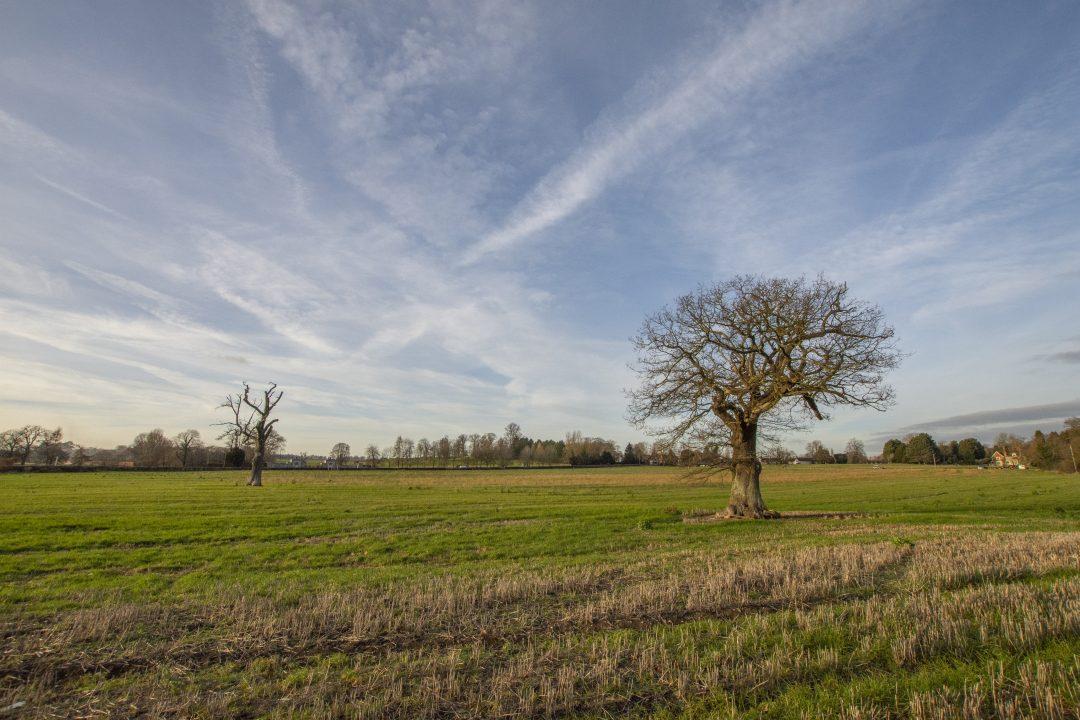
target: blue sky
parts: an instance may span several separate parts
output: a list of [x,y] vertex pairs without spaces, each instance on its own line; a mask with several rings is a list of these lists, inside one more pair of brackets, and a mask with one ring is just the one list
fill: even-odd
[[833,276],[884,308],[909,356],[892,378],[899,401],[888,413],[842,411],[789,444],[863,437],[874,451],[884,435],[928,426],[940,437],[1054,426],[1080,411],[1080,6],[1075,2],[639,2],[324,3],[254,0],[221,3],[7,2],[0,9],[0,423],[61,425],[79,442],[107,447],[149,428],[210,430],[216,403],[241,380],[275,380],[287,390],[280,425],[293,451],[325,452],[335,441],[387,444],[398,432],[416,437],[500,429],[513,419],[531,436],[558,437],[571,428],[624,441],[641,437],[624,421],[632,336],[644,316],[689,289],[740,272]]

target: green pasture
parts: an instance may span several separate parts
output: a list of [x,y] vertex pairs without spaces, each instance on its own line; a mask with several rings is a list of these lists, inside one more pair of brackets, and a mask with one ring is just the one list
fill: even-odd
[[764,469],[763,490],[768,505],[780,511],[865,513],[852,518],[796,517],[778,521],[684,522],[683,518],[723,509],[728,492],[725,476],[704,478],[680,468],[639,468],[478,471],[270,471],[262,488],[245,487],[243,472],[0,474],[0,610],[33,614],[119,601],[142,602],[200,597],[225,587],[257,593],[290,588],[298,592],[500,567],[521,568],[630,561],[658,552],[715,548],[789,547],[887,538],[902,542],[943,526],[980,526],[1003,530],[1076,530],[1080,516],[1080,476],[1028,471],[1005,471],[909,466],[802,466]]

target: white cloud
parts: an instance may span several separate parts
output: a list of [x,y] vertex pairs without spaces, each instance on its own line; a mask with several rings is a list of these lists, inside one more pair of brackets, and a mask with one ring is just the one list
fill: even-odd
[[89,206],[99,210],[122,220],[131,220],[127,216],[80,193],[59,183],[40,176],[35,176],[39,181],[47,186],[81,202]]
[[70,294],[70,286],[63,278],[40,267],[19,262],[13,258],[0,256],[0,290],[22,298],[28,297],[45,298],[67,298]]
[[873,5],[856,0],[773,3],[751,19],[741,31],[723,40],[715,53],[678,73],[675,89],[652,98],[626,118],[609,120],[594,131],[592,137],[569,159],[546,175],[514,212],[508,222],[473,245],[463,259],[472,263],[487,254],[506,248],[557,223],[603,192],[605,188],[641,163],[643,159],[671,145],[678,137],[719,114],[733,114],[746,100],[744,95],[775,80],[779,75],[807,61],[875,20],[879,11]]
[[316,331],[319,309],[332,302],[332,295],[308,279],[302,270],[292,271],[272,260],[267,249],[251,249],[215,233],[211,233],[200,242],[203,261],[198,273],[205,285],[227,302],[261,320],[267,329],[293,341],[303,348],[318,352],[332,353],[337,351],[333,343]]

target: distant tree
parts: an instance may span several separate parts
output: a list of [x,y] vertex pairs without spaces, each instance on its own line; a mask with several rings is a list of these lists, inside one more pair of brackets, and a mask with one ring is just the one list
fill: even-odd
[[520,449],[520,443],[522,439],[522,432],[520,426],[515,422],[511,422],[505,426],[503,438],[507,441],[511,455],[515,458]]
[[586,437],[579,431],[573,431],[566,434],[565,446],[565,453],[571,465],[577,466],[582,465],[607,464],[604,453],[606,453],[614,460],[618,458],[619,452],[613,441],[594,437]]
[[564,443],[568,456],[573,457],[581,454],[581,450],[584,444],[584,436],[580,430],[575,430],[566,433]]
[[92,451],[92,463],[97,466],[102,467],[116,466],[124,462],[129,462],[134,460],[134,456],[129,446],[123,445],[119,445],[114,448],[108,449],[96,449]]
[[24,471],[28,464],[32,453],[39,442],[48,431],[40,425],[27,425],[20,428],[11,430],[6,433],[5,444],[10,450],[12,456],[18,459]]
[[940,463],[942,459],[937,445],[931,436],[927,433],[919,433],[912,436],[906,444],[905,455],[905,461],[910,463],[927,464],[936,464]]
[[536,441],[531,448],[531,459],[533,464],[551,464],[557,461],[555,444],[551,441]]
[[38,450],[38,455],[42,464],[49,466],[59,464],[67,459],[68,454],[64,447],[62,429],[58,427],[53,430],[44,433],[39,443]]
[[845,454],[847,458],[847,462],[853,464],[863,464],[868,462],[865,446],[862,441],[856,438],[851,438],[848,442],[845,448]]
[[1075,447],[1072,447],[1072,436],[1076,435],[1080,437],[1080,419],[1076,418],[1070,418],[1064,422],[1068,430],[1062,434],[1062,438],[1069,452],[1069,460],[1072,464],[1072,472],[1076,473],[1080,473],[1080,463],[1077,462],[1077,451]]
[[224,458],[224,462],[227,467],[240,468],[244,466],[246,458],[246,454],[243,448],[239,446],[231,446],[225,453]]
[[494,463],[497,437],[494,433],[485,433],[479,436],[473,441],[472,446],[474,456],[479,463],[490,465]]
[[381,457],[380,451],[377,445],[371,444],[366,449],[365,453],[370,465],[377,466]]
[[177,463],[175,446],[162,429],[158,428],[147,432],[139,434],[132,443],[131,448],[136,466],[144,468],[155,468],[172,467]]
[[1080,473],[1080,463],[1077,459],[1077,451],[1074,445],[1074,439],[1080,441],[1080,417],[1072,417],[1065,420],[1064,424],[1065,428],[1061,435],[1061,440],[1065,447],[1063,451],[1063,455],[1067,454],[1069,459],[1066,464],[1068,468],[1069,465],[1074,473]]
[[13,460],[18,457],[18,451],[20,443],[18,430],[10,429],[0,433],[0,457],[8,458]]
[[833,464],[837,462],[836,455],[828,448],[824,448],[814,453],[813,457],[816,464]]
[[176,450],[177,456],[182,467],[186,468],[194,461],[194,452],[203,447],[200,432],[195,429],[188,429],[177,434],[173,439]]
[[71,463],[76,466],[84,466],[90,464],[93,459],[95,454],[92,450],[81,445],[74,445],[70,457]]
[[893,390],[884,383],[884,373],[898,364],[900,357],[893,346],[893,333],[878,307],[849,298],[847,285],[820,277],[815,281],[739,276],[679,298],[675,305],[647,318],[634,342],[639,354],[637,366],[641,386],[630,395],[630,419],[640,427],[652,421],[662,425],[652,431],[664,438],[668,448],[681,441],[698,445],[723,444],[733,451],[723,462],[734,474],[727,515],[757,518],[776,515],[767,511],[760,492],[760,463],[757,452],[758,433],[796,428],[811,417],[823,421],[828,406],[845,405],[883,409],[892,404]]
[[806,445],[806,453],[816,464],[830,464],[836,462],[832,452],[827,448],[818,440],[814,440]]
[[513,458],[513,447],[506,437],[502,437],[495,440],[493,447],[493,457],[499,467],[504,468],[509,466]]
[[1055,446],[1041,430],[1036,430],[1026,450],[1025,454],[1034,466],[1043,469],[1053,469],[1057,467],[1061,459]]
[[431,442],[425,437],[422,437],[416,442],[415,449],[416,457],[420,460],[422,464],[425,464],[433,455]]
[[625,464],[638,464],[640,461],[635,452],[633,445],[628,442],[623,452],[622,463]]
[[773,442],[766,446],[761,455],[762,459],[767,462],[773,464],[788,464],[793,461],[796,457],[794,453],[786,448],[779,442]]
[[906,461],[906,445],[902,440],[894,438],[887,441],[883,447],[882,456],[882,460],[886,463],[902,463]]
[[1024,441],[1012,436],[999,437],[996,444],[1003,452],[1019,454],[1022,461],[1040,469],[1055,470],[1065,472],[1080,472],[1080,464],[1077,457],[1077,447],[1080,440],[1080,420],[1069,418],[1064,423],[1064,427],[1059,431],[1046,432],[1040,429],[1035,431],[1030,440]]
[[242,439],[251,444],[253,450],[251,472],[247,485],[252,486],[262,486],[262,473],[268,454],[268,441],[273,441],[274,426],[279,419],[270,417],[283,396],[283,391],[278,390],[276,383],[269,383],[262,393],[262,397],[253,397],[249,385],[244,382],[243,390],[234,395],[230,394],[220,407],[229,409],[233,418],[221,424],[227,428],[226,434],[230,434],[236,439]]
[[957,445],[957,450],[958,462],[964,464],[975,464],[987,457],[986,449],[978,439],[974,438],[967,438],[959,441]]
[[1026,444],[1024,440],[1011,433],[1000,433],[996,438],[993,445],[993,450],[1001,451],[1006,454],[1019,453],[1023,446]]
[[351,456],[351,449],[348,443],[339,442],[334,445],[330,451],[328,460],[329,459],[335,469],[339,469],[345,465]]
[[942,464],[957,464],[959,461],[959,445],[956,440],[942,442],[937,444],[938,455]]

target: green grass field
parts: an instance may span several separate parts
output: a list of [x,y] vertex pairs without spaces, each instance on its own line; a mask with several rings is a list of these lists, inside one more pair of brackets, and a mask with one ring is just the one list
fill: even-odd
[[765,501],[789,517],[772,521],[716,521],[708,516],[726,505],[726,481],[696,478],[671,468],[364,472],[267,472],[264,488],[245,488],[242,472],[0,475],[0,605],[4,640],[0,705],[14,716],[265,717],[850,717],[1079,717],[1080,647],[1080,478],[1074,475],[922,467],[813,466],[765,469]]

